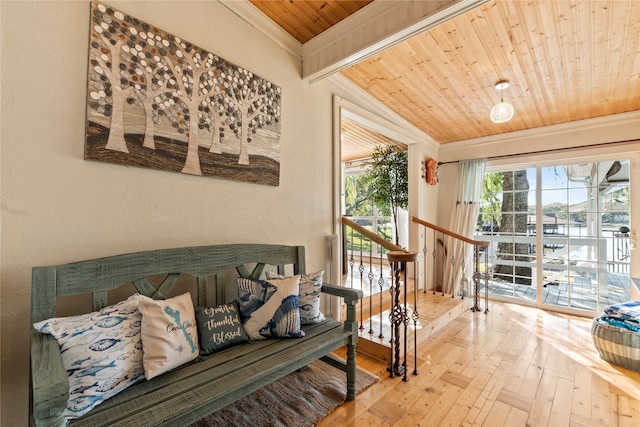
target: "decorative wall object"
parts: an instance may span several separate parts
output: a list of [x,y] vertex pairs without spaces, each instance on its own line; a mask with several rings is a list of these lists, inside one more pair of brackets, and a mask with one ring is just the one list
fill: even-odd
[[432,185],[436,185],[439,181],[438,172],[438,164],[436,160],[432,158],[428,158],[422,162],[422,178],[424,178],[428,184]]
[[270,185],[279,186],[280,148],[281,88],[246,69],[230,63],[222,58],[160,29],[94,0],[91,9],[85,152],[85,159],[152,168]]

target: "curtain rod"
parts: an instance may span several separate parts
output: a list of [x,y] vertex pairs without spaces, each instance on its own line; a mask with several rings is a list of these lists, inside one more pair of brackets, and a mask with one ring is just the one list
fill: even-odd
[[[506,158],[517,157],[535,154],[549,153],[561,151],[565,151],[575,149],[599,147],[617,144],[638,142],[640,140],[635,139],[629,140],[610,142],[601,143],[588,145],[577,146],[568,148],[560,148],[544,150],[533,151],[522,153],[495,156],[487,157],[487,160],[492,160]],[[456,160],[454,161],[442,162],[438,162],[438,165],[457,163],[460,161]]]

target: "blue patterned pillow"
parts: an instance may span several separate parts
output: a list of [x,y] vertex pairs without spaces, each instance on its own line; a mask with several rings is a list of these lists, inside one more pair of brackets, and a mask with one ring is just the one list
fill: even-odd
[[141,315],[138,309],[138,297],[137,293],[126,300],[111,306],[106,307],[99,311],[77,316],[48,319],[34,324],[35,329],[42,333],[50,334],[57,340],[61,350],[63,365],[67,371],[70,386],[67,407],[63,415],[68,421],[82,416],[96,406],[139,380],[144,379],[143,358],[141,339]]
[[300,275],[280,280],[258,280],[238,278],[238,301],[245,331],[250,339],[256,340],[274,337],[290,337],[294,338],[304,336],[304,332],[300,329],[300,317],[298,299]]
[[[307,324],[320,323],[326,319],[320,309],[320,294],[322,286],[324,269],[313,273],[305,274],[301,275],[299,287],[299,305],[301,324]],[[282,279],[286,277],[272,272],[266,272],[267,279]]]

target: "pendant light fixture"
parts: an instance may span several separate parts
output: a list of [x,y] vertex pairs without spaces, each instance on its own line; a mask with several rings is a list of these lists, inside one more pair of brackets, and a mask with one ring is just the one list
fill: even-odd
[[491,110],[490,117],[491,121],[495,123],[503,123],[507,122],[513,118],[514,112],[514,106],[507,102],[504,102],[503,97],[502,91],[509,87],[509,80],[499,80],[495,85],[496,90],[501,91],[501,102],[493,106]]

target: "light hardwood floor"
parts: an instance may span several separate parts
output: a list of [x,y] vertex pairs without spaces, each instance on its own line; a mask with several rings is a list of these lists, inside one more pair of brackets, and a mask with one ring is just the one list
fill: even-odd
[[[380,376],[380,381],[358,395],[355,402],[347,402],[335,410],[319,424],[324,427],[343,426],[547,426],[551,427],[574,426],[640,426],[640,374],[610,364],[600,359],[590,335],[591,320],[522,306],[494,302],[489,305],[490,313],[467,311],[419,346],[418,375],[409,374],[409,382],[403,382],[401,377],[389,378],[384,362],[358,355],[358,366]],[[409,367],[413,371],[413,357]]]

